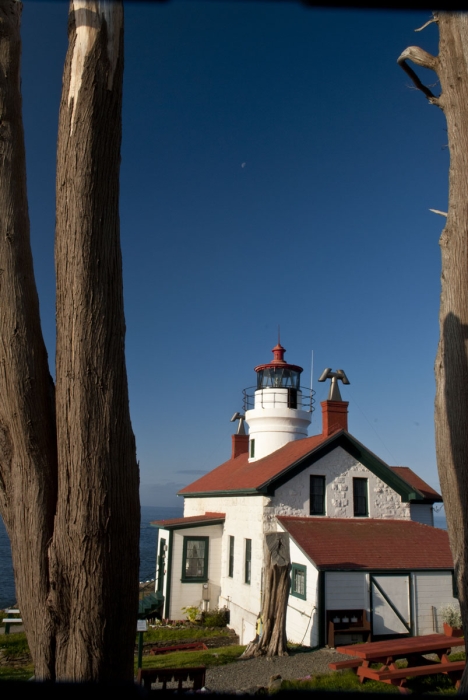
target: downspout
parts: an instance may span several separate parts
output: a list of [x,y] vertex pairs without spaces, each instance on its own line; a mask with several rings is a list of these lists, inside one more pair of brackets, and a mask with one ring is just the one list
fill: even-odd
[[173,544],[173,530],[169,530],[168,555],[167,571],[166,588],[165,615],[165,619],[170,619],[170,597],[171,593],[172,573]]
[[318,642],[318,647],[325,647],[326,633],[325,627],[326,623],[325,606],[325,571],[319,571],[318,578],[317,604],[318,614],[318,623],[319,627]]

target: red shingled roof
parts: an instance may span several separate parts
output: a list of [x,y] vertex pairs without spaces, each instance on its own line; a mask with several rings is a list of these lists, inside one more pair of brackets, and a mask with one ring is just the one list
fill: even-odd
[[317,447],[333,438],[333,436],[318,435],[290,442],[262,459],[249,463],[247,453],[242,454],[235,458],[229,460],[178,492],[182,495],[194,493],[201,493],[223,491],[254,490],[259,488]]
[[407,520],[361,519],[347,519],[276,516],[279,522],[303,551],[315,564],[320,570],[380,570],[453,569],[453,563],[447,532],[443,530]]
[[438,502],[442,502],[442,496],[419,477],[408,467],[390,467],[395,473],[420,492],[425,498]]
[[[441,501],[441,496],[407,467],[389,467],[348,433],[339,428],[330,435],[318,435],[290,442],[267,456],[249,463],[247,452],[227,461],[179,491],[179,495],[188,496],[198,494],[205,494],[245,492],[254,492],[260,490],[274,480],[286,474],[288,470],[317,449],[336,440],[351,441],[353,445],[358,447],[362,455],[366,454],[375,462],[377,461],[384,470],[388,469],[392,472],[407,485],[409,491],[416,489],[420,495],[420,499],[416,493],[416,501],[426,499],[430,502]],[[379,476],[385,480],[385,476]]]
[[168,528],[181,526],[210,524],[210,522],[218,522],[221,520],[225,520],[225,513],[210,512],[206,512],[202,515],[191,516],[171,519],[151,521],[151,525],[155,525],[162,528]]

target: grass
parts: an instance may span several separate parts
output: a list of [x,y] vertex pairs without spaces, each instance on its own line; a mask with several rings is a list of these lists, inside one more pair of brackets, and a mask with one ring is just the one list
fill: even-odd
[[151,642],[166,642],[168,646],[178,643],[206,638],[221,637],[227,637],[231,633],[225,628],[209,630],[203,627],[178,628],[156,627],[150,629],[144,633],[143,640],[145,644]]
[[[231,646],[215,648],[205,651],[175,652],[157,656],[143,656],[142,663],[143,668],[183,668],[203,665],[207,667],[224,665],[236,661],[244,651],[245,646],[235,645]],[[135,673],[136,671],[136,661],[135,663]]]
[[399,693],[398,688],[390,685],[374,681],[367,681],[363,684],[361,684],[357,675],[352,671],[345,671],[341,672],[334,672],[330,674],[319,674],[312,676],[310,680],[305,680],[283,681],[281,685],[281,691],[288,690],[306,690],[340,692],[344,691],[349,692]]
[[[25,633],[13,633],[15,634],[0,635],[0,650],[8,657],[12,660],[29,655],[29,649]],[[22,666],[0,666],[0,680],[16,680],[20,681],[29,680],[34,674],[34,668],[30,661]]]
[[16,667],[4,666],[0,667],[0,680],[7,680],[28,681],[34,674],[34,667],[31,665],[24,665],[26,666]]
[[[352,671],[345,671],[313,676],[309,680],[282,681],[281,690],[312,690],[331,691],[389,693],[400,694],[398,687],[385,683],[371,680],[367,680],[362,685],[357,675]],[[419,677],[408,680],[406,686],[412,693],[421,694],[434,694],[455,695],[457,691],[448,677],[443,674],[438,674],[425,677]]]
[[4,650],[7,657],[15,658],[20,657],[30,653],[25,633],[13,633],[6,635],[0,635],[0,649]]

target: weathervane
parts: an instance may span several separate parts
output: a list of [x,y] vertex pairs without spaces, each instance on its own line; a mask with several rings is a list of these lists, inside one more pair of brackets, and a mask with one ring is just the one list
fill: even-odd
[[237,432],[238,435],[246,435],[244,423],[245,419],[245,415],[238,412],[236,412],[231,419],[231,423],[237,420],[239,420],[239,422]]
[[322,373],[318,381],[322,382],[326,381],[327,377],[331,379],[329,394],[327,400],[332,401],[342,401],[338,383],[338,380],[341,380],[345,385],[349,385],[350,383],[343,369],[339,369],[335,372],[332,372],[331,368],[326,368]]

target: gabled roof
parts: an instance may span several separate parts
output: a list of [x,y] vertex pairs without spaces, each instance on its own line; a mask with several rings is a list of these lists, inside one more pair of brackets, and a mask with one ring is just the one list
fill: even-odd
[[178,492],[181,496],[231,492],[247,492],[256,493],[307,454],[311,453],[316,447],[329,441],[331,438],[318,435],[288,443],[279,449],[263,458],[249,463],[247,452],[229,460]]
[[206,525],[211,525],[223,523],[225,519],[225,513],[205,512],[204,514],[193,516],[171,519],[151,521],[151,525],[166,529],[180,529],[188,527],[196,527]]
[[244,453],[229,460],[194,482],[177,492],[184,497],[234,495],[273,495],[276,489],[329,452],[339,446],[361,462],[401,496],[404,501],[431,502],[442,499],[434,490],[407,468],[391,468],[346,431],[340,428],[330,435],[318,435],[290,442],[267,456],[252,462],[248,462],[248,454]]
[[423,495],[424,499],[434,502],[442,502],[442,496],[425,482],[409,468],[399,466],[397,467],[390,467],[391,469],[408,483],[412,485],[417,491]]
[[340,519],[324,517],[304,517],[276,516],[279,522],[301,549],[320,570],[384,570],[453,569],[453,563],[447,531],[407,520],[363,519]]

